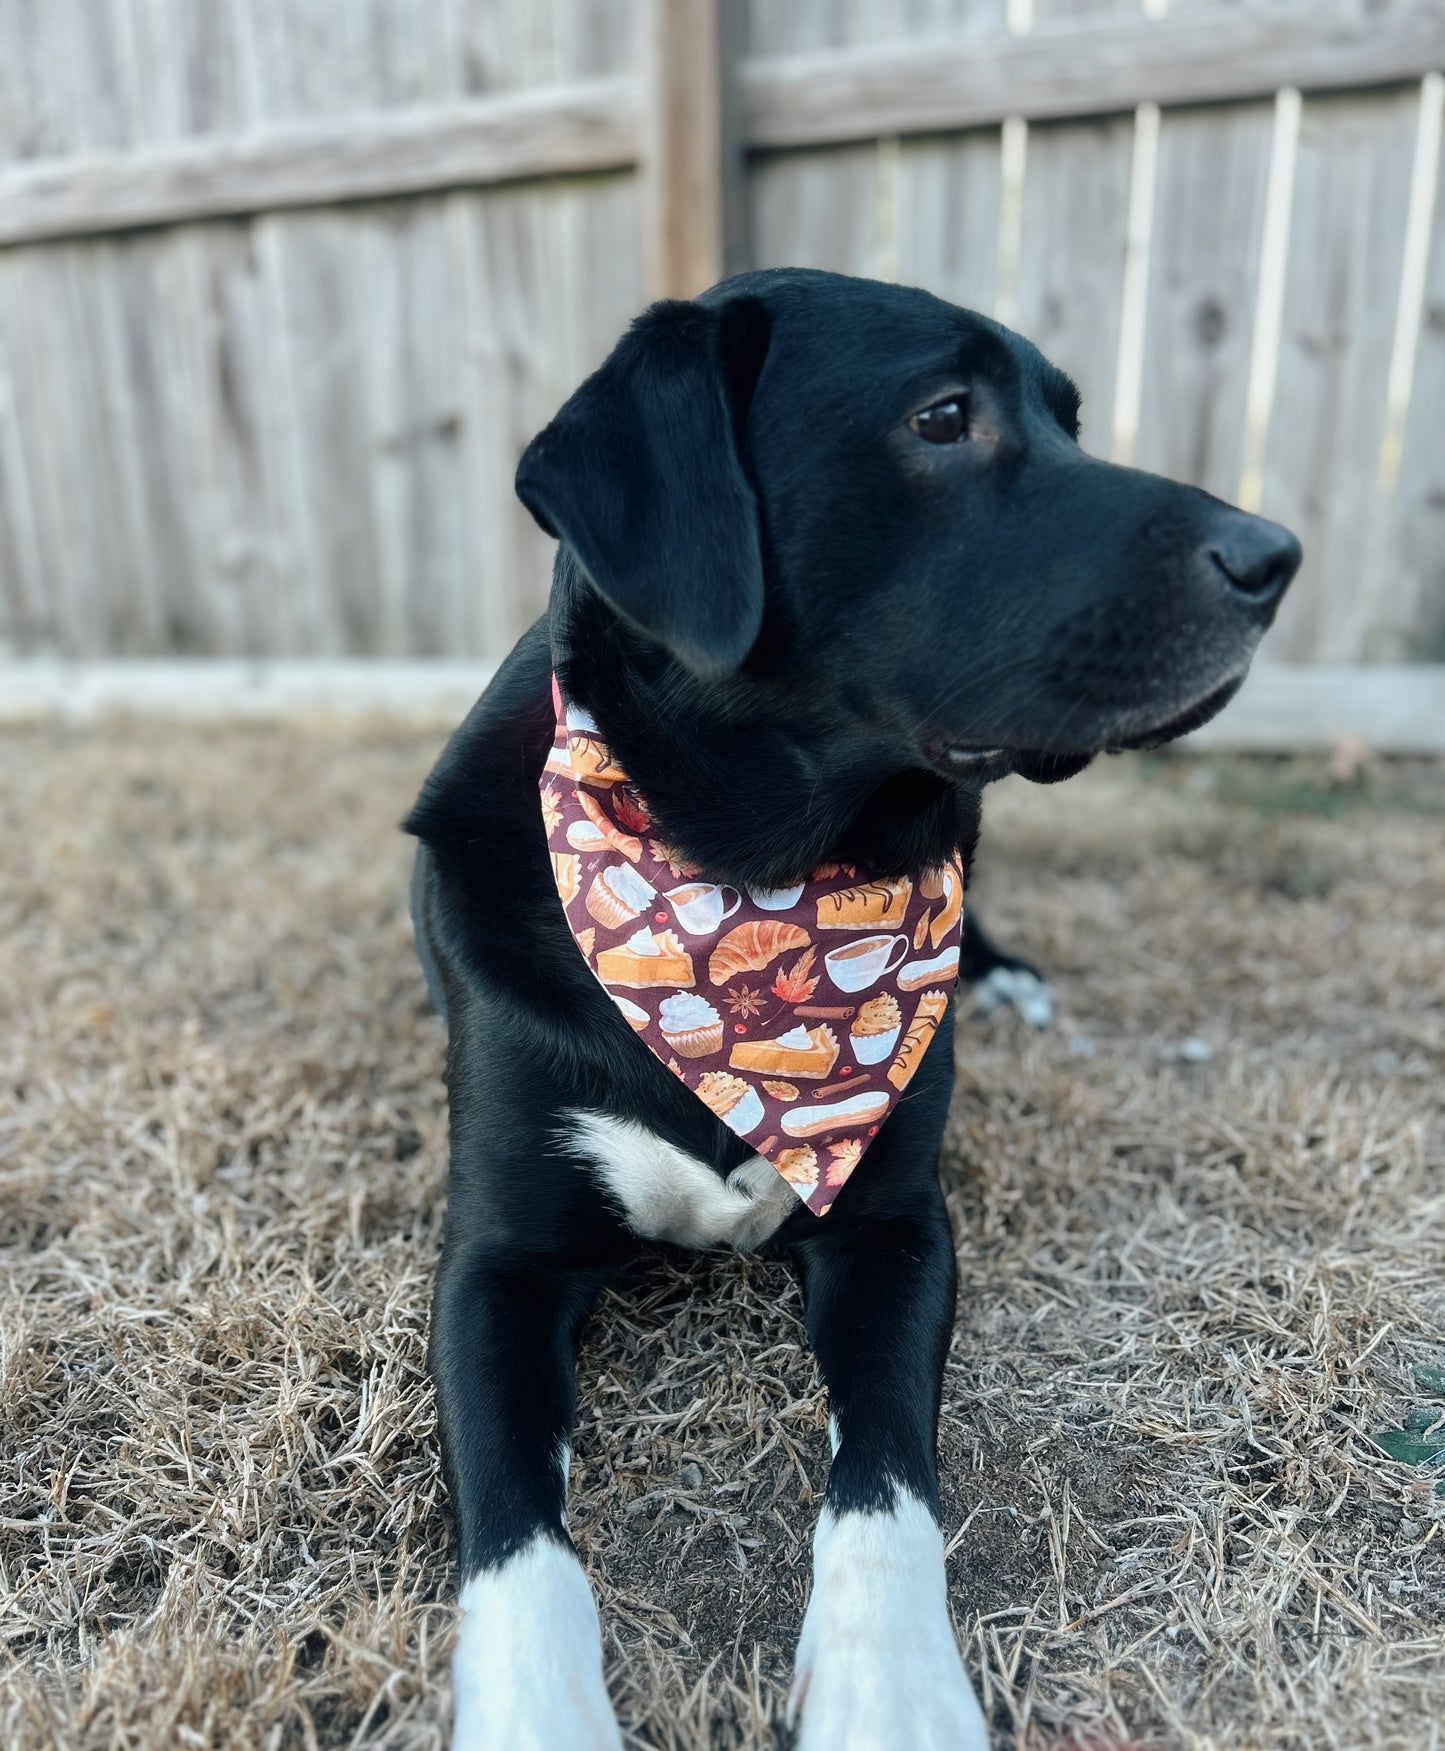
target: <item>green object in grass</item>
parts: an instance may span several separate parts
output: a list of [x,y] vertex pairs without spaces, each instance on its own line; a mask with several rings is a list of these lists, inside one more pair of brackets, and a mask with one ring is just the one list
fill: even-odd
[[[1414,1406],[1406,1413],[1403,1429],[1378,1431],[1371,1438],[1375,1444],[1390,1457],[1400,1462],[1445,1473],[1445,1404]],[[1415,1363],[1412,1369],[1412,1377],[1417,1390],[1445,1398],[1445,1369]],[[1436,1494],[1445,1496],[1445,1478],[1436,1487]]]

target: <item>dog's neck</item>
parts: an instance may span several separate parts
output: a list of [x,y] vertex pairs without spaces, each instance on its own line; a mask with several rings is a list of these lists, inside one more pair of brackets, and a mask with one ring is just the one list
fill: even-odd
[[662,835],[713,879],[764,887],[786,885],[831,862],[859,864],[877,875],[898,875],[937,866],[958,850],[970,861],[979,828],[979,792],[949,784],[890,748],[888,735],[869,733],[819,698],[797,698],[795,684],[768,676],[764,663],[722,684],[703,681],[660,646],[632,630],[582,581],[564,555],[558,566],[550,613],[553,663],[567,697],[594,716],[614,753],[647,803]]

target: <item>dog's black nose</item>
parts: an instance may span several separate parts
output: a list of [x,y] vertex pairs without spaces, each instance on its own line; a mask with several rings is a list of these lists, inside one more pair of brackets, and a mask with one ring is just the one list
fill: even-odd
[[1298,539],[1281,525],[1238,511],[1229,513],[1214,532],[1207,552],[1232,591],[1260,608],[1272,607],[1279,600],[1300,566],[1302,553]]

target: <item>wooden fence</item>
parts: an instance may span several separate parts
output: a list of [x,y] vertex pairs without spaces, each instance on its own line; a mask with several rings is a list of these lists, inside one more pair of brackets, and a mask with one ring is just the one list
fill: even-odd
[[653,291],[690,291],[726,268],[790,262],[919,283],[1019,326],[1081,383],[1086,447],[1187,479],[1288,522],[1306,541],[1307,565],[1270,642],[1277,661],[1347,664],[1445,660],[1445,202],[1439,197],[1445,0],[738,0],[44,0],[0,0],[0,656],[437,656],[496,661],[544,602],[550,550],[510,491],[519,451]]

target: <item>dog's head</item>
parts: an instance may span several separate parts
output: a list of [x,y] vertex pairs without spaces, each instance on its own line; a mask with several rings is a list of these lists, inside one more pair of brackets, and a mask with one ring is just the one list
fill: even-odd
[[1291,534],[1194,489],[1089,457],[1077,445],[1078,396],[1068,379],[1017,334],[921,291],[816,272],[783,270],[732,278],[693,303],[661,303],[646,312],[522,457],[517,491],[542,526],[560,538],[609,612],[698,677],[749,706],[775,696],[837,739],[868,738],[893,762],[968,787],[1013,769],[1039,779],[1066,776],[1100,751],[1157,744],[1205,722],[1236,690],[1299,562]]

